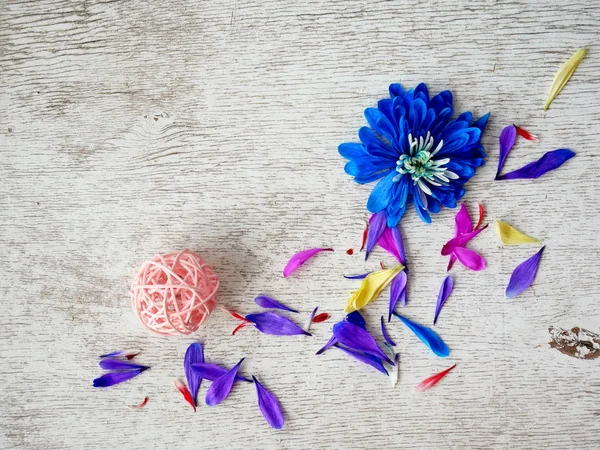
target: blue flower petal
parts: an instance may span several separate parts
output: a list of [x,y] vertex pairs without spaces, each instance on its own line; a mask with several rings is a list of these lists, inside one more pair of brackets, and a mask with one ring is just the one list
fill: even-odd
[[397,172],[392,171],[379,182],[372,191],[367,203],[367,209],[373,213],[379,212],[385,209],[391,199],[390,196],[391,191],[395,184],[393,180]]
[[440,357],[447,357],[450,353],[448,346],[443,341],[434,331],[427,327],[413,322],[398,314],[394,313],[394,315],[400,319],[433,353]]

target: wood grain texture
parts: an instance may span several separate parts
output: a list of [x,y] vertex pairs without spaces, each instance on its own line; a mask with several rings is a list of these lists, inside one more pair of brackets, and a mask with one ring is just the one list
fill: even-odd
[[[434,1],[430,2],[342,1],[128,1],[5,0],[0,6],[0,249],[2,256],[0,342],[0,449],[226,449],[600,448],[600,360],[577,360],[549,347],[549,326],[600,331],[599,212],[600,64],[596,49],[600,37],[598,1]],[[534,287],[511,301],[502,296],[512,269],[535,251],[535,246],[503,247],[490,229],[472,244],[487,257],[489,269],[479,273],[454,268],[455,289],[443,310],[436,328],[453,350],[446,360],[435,359],[398,321],[388,328],[402,355],[400,383],[393,391],[386,378],[332,350],[317,358],[314,353],[328,337],[332,321],[313,326],[313,339],[267,337],[247,328],[230,337],[234,322],[219,310],[195,337],[165,338],[146,333],[129,309],[129,284],[142,261],[154,254],[188,247],[202,253],[221,277],[220,301],[245,313],[255,310],[251,298],[263,291],[300,310],[305,318],[315,305],[339,318],[347,296],[357,283],[340,277],[393,261],[378,249],[369,263],[343,251],[360,245],[369,186],[357,186],[345,173],[336,145],[353,139],[364,122],[362,111],[386,94],[390,81],[412,86],[424,79],[433,91],[453,89],[457,109],[493,115],[483,140],[489,152],[488,163],[470,183],[466,202],[483,202],[491,219],[502,219],[548,245]],[[173,378],[183,376],[182,359],[186,346],[196,338],[205,342],[207,358],[230,365],[245,355],[244,374],[254,374],[279,396],[288,420],[283,431],[270,430],[257,410],[253,386],[240,385],[222,405],[192,413],[173,386]],[[402,223],[411,267],[408,318],[430,323],[447,260],[438,251],[452,233],[454,211],[445,210],[427,227],[411,211]],[[510,171],[554,148],[571,147],[578,156],[552,174],[535,181],[493,182],[500,129],[514,121],[542,137],[538,145],[521,140],[506,163]],[[95,391],[90,381],[101,373],[95,356],[124,346],[144,349],[138,360],[153,368],[127,384]],[[590,52],[548,113],[542,112],[546,95],[558,65],[583,46]],[[279,274],[292,252],[312,246],[333,246],[339,251],[320,256],[288,280]],[[420,380],[455,363],[458,367],[433,390],[421,395],[413,389]],[[366,311],[373,331],[387,307],[385,295]],[[146,395],[150,401],[142,411],[129,410]]]

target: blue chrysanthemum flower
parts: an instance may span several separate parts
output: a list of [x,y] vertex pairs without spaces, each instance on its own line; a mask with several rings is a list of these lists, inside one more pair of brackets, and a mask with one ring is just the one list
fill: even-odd
[[349,161],[344,170],[361,184],[380,180],[373,190],[367,202],[368,210],[379,215],[385,214],[388,228],[397,226],[405,211],[407,204],[414,203],[416,211],[424,222],[431,223],[430,213],[438,213],[442,205],[453,209],[465,193],[464,184],[475,174],[476,168],[484,164],[486,155],[481,144],[481,136],[489,117],[489,113],[474,121],[472,112],[465,112],[453,120],[452,95],[451,91],[444,91],[430,98],[426,84],[421,83],[414,89],[405,90],[400,84],[391,84],[389,88],[390,98],[379,100],[377,108],[366,108],[365,115],[370,127],[361,127],[358,133],[361,143],[344,143],[339,146],[339,153]]

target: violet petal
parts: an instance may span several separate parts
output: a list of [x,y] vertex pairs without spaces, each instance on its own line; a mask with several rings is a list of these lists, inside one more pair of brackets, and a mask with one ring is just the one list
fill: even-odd
[[230,393],[237,375],[238,370],[245,358],[242,358],[235,366],[224,374],[213,381],[206,394],[206,404],[209,406],[214,406],[220,403],[227,398]]
[[474,271],[479,271],[485,269],[486,265],[485,259],[480,255],[474,251],[470,249],[462,247],[455,247],[453,253],[461,264],[466,267]]
[[368,275],[372,273],[373,272],[367,272],[367,273],[355,275],[348,276],[344,275],[344,278],[349,279],[363,279],[367,277]]
[[[197,363],[191,364],[191,368],[201,379],[205,379],[209,381],[213,381],[225,374],[228,370],[216,364],[203,362],[204,363]],[[251,382],[251,380],[237,374],[236,379],[238,381]]]
[[306,250],[297,253],[292,256],[283,271],[283,276],[287,277],[308,260],[318,253],[325,251],[335,251],[331,248],[315,248]]
[[269,391],[253,376],[253,378],[256,388],[259,409],[270,426],[276,429],[281,429],[284,424],[284,418],[282,408],[277,398]]
[[300,312],[287,306],[270,297],[263,295],[259,295],[254,300],[256,304],[264,308],[268,308],[279,309],[295,313],[299,313]]
[[329,348],[334,345],[338,342],[334,335],[332,336],[324,346],[315,353],[316,355],[320,355],[321,354]]
[[433,353],[440,357],[446,357],[450,354],[450,350],[440,337],[434,331],[427,327],[416,323],[409,320],[395,313],[393,314],[400,319]]
[[349,322],[363,329],[364,330],[366,330],[366,322],[365,320],[358,310],[347,314],[344,320]]
[[309,332],[312,322],[318,310],[318,306],[316,307],[315,307],[310,315],[308,320],[304,328],[305,332]]
[[515,143],[517,133],[514,125],[509,125],[503,129],[500,135],[499,140],[500,147],[499,154],[499,158],[498,167],[496,175],[496,179],[500,179],[499,176],[508,155]]
[[440,288],[436,305],[434,318],[433,323],[435,325],[438,317],[443,306],[453,289],[453,279],[451,276],[447,276],[444,280]]
[[388,322],[390,322],[392,314],[399,300],[403,299],[402,306],[405,306],[406,302],[406,295],[407,275],[405,269],[396,275],[392,281],[390,287],[390,296],[389,307]]
[[244,317],[249,321],[252,322],[259,331],[266,334],[277,335],[305,335],[312,336],[289,319],[273,312],[262,312],[264,313],[249,314]]
[[538,160],[530,163],[512,172],[496,177],[500,180],[517,179],[535,179],[540,177],[546,173],[560,167],[562,164],[576,155],[577,154],[569,149],[558,149],[546,153]]
[[381,236],[387,227],[387,215],[385,211],[381,211],[372,215],[369,220],[369,227],[368,231],[366,249],[365,259],[366,261],[370,253],[379,240]]
[[506,289],[506,297],[511,298],[515,297],[530,287],[534,280],[537,272],[542,254],[546,246],[543,246],[538,252],[516,267],[512,274],[508,285]]
[[388,344],[392,346],[396,346],[395,342],[392,340],[387,331],[385,325],[384,320],[384,316],[381,316],[381,326],[382,334],[385,340]]
[[99,356],[99,358],[125,358],[129,360],[133,358],[140,353],[140,349],[129,349],[127,350],[120,350]]
[[184,356],[184,370],[189,391],[193,399],[196,406],[198,405],[196,399],[202,378],[192,369],[191,365],[197,363],[204,363],[204,353],[202,344],[198,342],[189,345]]
[[93,387],[109,387],[129,380],[147,370],[147,368],[142,369],[119,372],[113,372],[105,374],[100,377],[93,380]]
[[147,370],[149,367],[137,364],[125,362],[120,360],[106,359],[102,359],[104,360],[99,361],[99,365],[102,369],[109,370],[121,371],[138,370],[142,369]]
[[333,333],[334,335],[340,343],[352,349],[372,355],[387,362],[391,365],[393,365],[393,363],[378,346],[372,335],[367,331],[358,326],[346,321],[342,321],[333,326]]
[[389,376],[388,372],[380,359],[371,355],[364,353],[338,345],[334,346],[339,349],[361,362],[365,364],[369,365],[373,367],[384,374]]

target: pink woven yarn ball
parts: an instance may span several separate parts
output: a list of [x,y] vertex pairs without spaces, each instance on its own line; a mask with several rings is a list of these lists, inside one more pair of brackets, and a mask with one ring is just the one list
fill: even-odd
[[211,267],[204,262],[201,256],[186,249],[180,252],[163,255],[156,255],[152,261],[145,261],[133,282],[131,290],[132,308],[144,326],[150,330],[162,335],[187,335],[197,330],[208,318],[217,305],[217,290],[220,282]]

